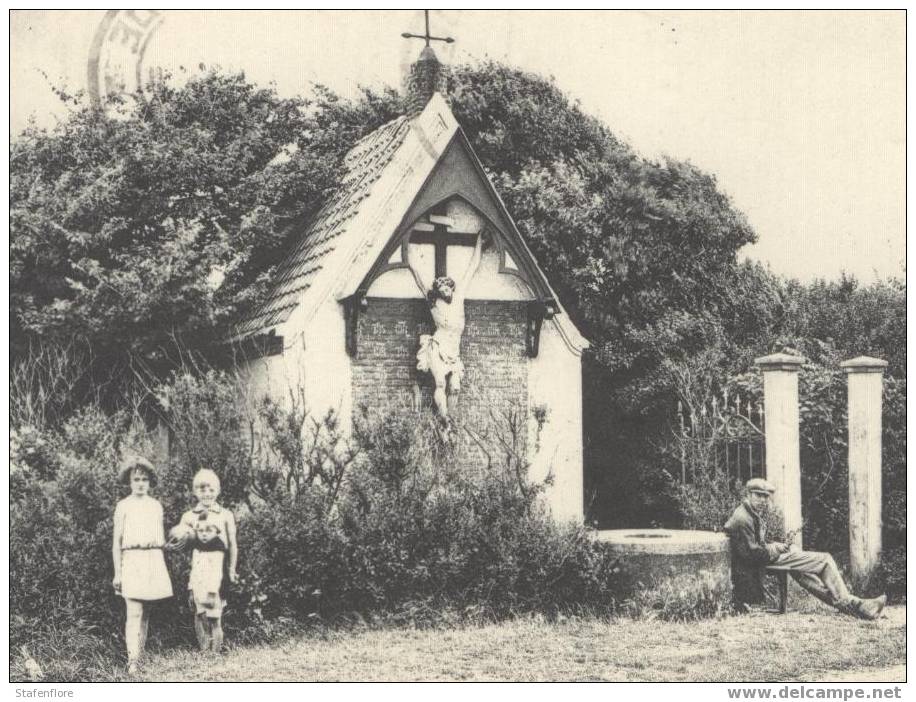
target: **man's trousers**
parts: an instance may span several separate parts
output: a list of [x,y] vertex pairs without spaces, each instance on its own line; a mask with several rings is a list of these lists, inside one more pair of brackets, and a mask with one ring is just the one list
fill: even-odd
[[833,558],[829,553],[796,550],[782,554],[774,561],[768,564],[767,569],[786,570],[799,585],[816,597],[831,606],[846,606],[852,598]]

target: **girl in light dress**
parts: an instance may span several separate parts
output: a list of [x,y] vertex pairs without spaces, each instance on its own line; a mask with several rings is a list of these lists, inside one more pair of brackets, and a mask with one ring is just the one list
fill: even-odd
[[126,606],[125,639],[128,656],[128,673],[136,673],[139,659],[144,650],[148,630],[149,602],[169,598],[173,592],[163,553],[165,543],[163,510],[161,504],[148,493],[157,483],[157,474],[151,463],[142,457],[129,457],[122,465],[118,477],[119,483],[130,486],[131,494],[118,502],[114,513],[112,555],[114,570],[113,586],[116,593],[124,598]]

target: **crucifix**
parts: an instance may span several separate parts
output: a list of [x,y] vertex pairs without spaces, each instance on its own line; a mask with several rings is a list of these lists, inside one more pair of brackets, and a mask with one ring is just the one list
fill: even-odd
[[[417,371],[431,374],[434,384],[433,401],[442,424],[443,438],[451,437],[451,424],[448,413],[447,394],[458,394],[465,369],[460,357],[460,345],[466,322],[464,305],[469,286],[480,265],[485,234],[480,230],[473,234],[447,232],[452,219],[438,214],[429,214],[426,222],[415,223],[412,234],[406,245],[405,261],[421,293],[426,299],[435,327],[434,333],[420,335],[420,347],[417,353]],[[472,237],[474,249],[467,268],[459,280],[447,276],[447,251],[449,243],[460,245],[467,236]],[[435,279],[431,284],[426,281],[412,260],[410,242],[431,243],[435,246]]]
[[424,10],[425,24],[425,32],[423,35],[419,35],[405,32],[400,35],[404,38],[416,38],[425,40],[426,46],[430,46],[430,41],[441,41],[447,43],[453,43],[455,40],[451,37],[438,37],[430,35],[429,20],[429,10]]

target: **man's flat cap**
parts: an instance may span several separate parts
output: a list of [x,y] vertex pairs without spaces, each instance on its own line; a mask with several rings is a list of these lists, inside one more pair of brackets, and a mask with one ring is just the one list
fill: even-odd
[[753,478],[746,483],[746,489],[748,492],[763,493],[771,496],[776,490],[772,483],[762,478]]

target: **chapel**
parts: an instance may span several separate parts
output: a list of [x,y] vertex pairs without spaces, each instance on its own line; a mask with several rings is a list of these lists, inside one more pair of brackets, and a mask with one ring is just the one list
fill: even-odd
[[[545,497],[555,519],[583,520],[582,351],[589,346],[565,312],[448,105],[445,70],[430,45],[427,30],[426,45],[407,77],[408,112],[358,141],[347,154],[339,187],[315,218],[303,226],[289,255],[278,269],[266,303],[233,329],[233,339],[259,350],[245,361],[251,392],[284,402],[293,387],[301,387],[313,416],[334,408],[347,427],[357,412],[448,413],[449,437],[469,466],[482,459],[489,441],[495,452],[510,439],[524,455],[534,480],[552,477]],[[435,371],[417,369],[421,346],[432,348],[441,373],[451,370],[438,403]],[[450,277],[456,297],[433,306],[422,283]]]

